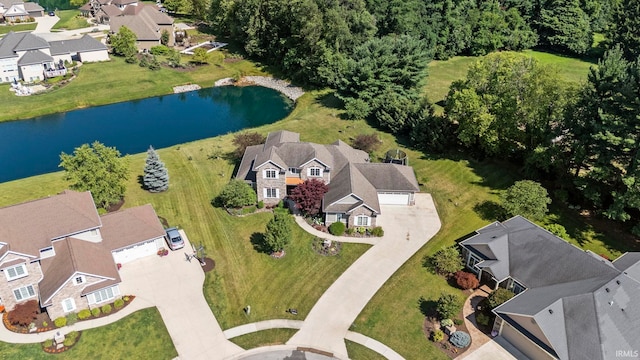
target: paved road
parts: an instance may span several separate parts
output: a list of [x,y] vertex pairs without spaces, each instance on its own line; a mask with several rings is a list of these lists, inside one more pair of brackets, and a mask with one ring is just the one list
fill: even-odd
[[378,223],[385,231],[384,238],[354,262],[327,290],[311,310],[302,327],[286,344],[290,345],[306,346],[333,353],[338,358],[348,359],[346,347],[344,340],[351,325],[362,310],[379,289],[395,271],[439,231],[441,224],[434,204],[430,194],[416,194],[416,206],[381,206],[382,215],[378,219]]
[[183,238],[186,242],[185,250],[177,250],[164,257],[150,256],[131,263],[124,264],[120,272],[122,280],[121,291],[125,293],[135,294],[137,298],[156,305],[171,337],[180,359],[193,360],[223,359],[245,351],[227,340],[203,295],[203,285],[205,276],[197,260],[186,262],[184,254],[188,252],[192,253],[190,244],[183,232]]

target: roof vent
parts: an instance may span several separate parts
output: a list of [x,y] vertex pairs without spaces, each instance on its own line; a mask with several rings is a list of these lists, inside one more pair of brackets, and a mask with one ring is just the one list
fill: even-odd
[[552,309],[548,309],[549,314],[553,314],[553,310]]
[[619,285],[621,284],[620,280],[616,280],[616,284]]
[[610,289],[609,288],[605,288],[605,290],[608,294],[610,291]]
[[612,300],[607,303],[611,306],[614,304],[613,300]]

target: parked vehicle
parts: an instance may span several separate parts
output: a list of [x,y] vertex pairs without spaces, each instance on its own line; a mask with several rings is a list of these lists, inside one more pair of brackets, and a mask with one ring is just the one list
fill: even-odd
[[170,249],[175,250],[177,250],[183,248],[185,244],[177,228],[173,227],[171,228],[166,229],[166,240]]

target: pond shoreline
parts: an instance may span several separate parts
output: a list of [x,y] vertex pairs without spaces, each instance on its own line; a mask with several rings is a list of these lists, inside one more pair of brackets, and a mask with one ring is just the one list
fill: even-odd
[[233,80],[233,78],[224,78],[216,81],[214,85],[215,87],[224,86],[245,86],[256,85],[276,90],[295,102],[300,97],[306,92],[300,87],[294,86],[287,81],[265,76],[246,76],[237,81]]

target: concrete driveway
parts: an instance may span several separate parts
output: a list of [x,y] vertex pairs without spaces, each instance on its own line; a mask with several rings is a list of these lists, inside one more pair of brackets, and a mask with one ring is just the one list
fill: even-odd
[[37,28],[32,32],[38,34],[45,33],[50,33],[51,28],[60,20],[60,18],[56,16],[50,16],[46,15],[41,17],[36,17],[34,18],[37,23]]
[[472,352],[468,354],[463,354],[460,358],[460,360],[530,360],[506,340],[500,336],[498,336]]
[[416,206],[381,206],[382,215],[377,219],[377,225],[382,226],[386,235],[375,245],[359,258],[331,285],[314,306],[304,321],[302,328],[286,344],[314,348],[333,353],[336,358],[348,359],[344,338],[351,325],[362,310],[388,278],[430,239],[439,231],[441,224],[434,204],[430,194],[416,194]]
[[189,240],[181,229],[182,236],[186,243],[184,249],[170,252],[167,257],[149,256],[124,265],[120,271],[122,282],[120,287],[123,294],[134,294],[138,298],[155,305],[160,313],[180,358],[189,360],[222,359],[245,351],[226,339],[216,319],[203,296],[203,285],[205,276],[198,261],[194,259],[190,262],[186,261],[185,253],[193,254]]

